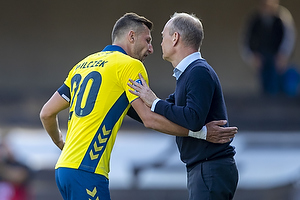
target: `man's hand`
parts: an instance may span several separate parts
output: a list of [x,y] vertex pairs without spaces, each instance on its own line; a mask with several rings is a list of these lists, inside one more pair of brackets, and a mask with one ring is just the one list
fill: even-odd
[[236,132],[237,134],[238,128],[236,127],[222,127],[228,122],[225,120],[220,120],[218,121],[212,121],[206,124],[207,129],[207,133],[206,140],[207,141],[214,143],[225,143],[230,142],[233,137],[234,139]]
[[133,94],[139,96],[147,106],[151,108],[152,104],[153,104],[154,100],[158,98],[155,94],[148,86],[145,80],[141,74],[139,74],[140,79],[142,83],[143,84],[140,84],[137,82],[130,79],[129,80],[128,86],[132,88],[134,90],[128,90]]

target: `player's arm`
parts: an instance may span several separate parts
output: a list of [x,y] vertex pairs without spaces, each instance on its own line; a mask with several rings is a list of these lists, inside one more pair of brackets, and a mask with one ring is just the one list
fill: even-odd
[[50,99],[45,104],[41,110],[40,114],[40,118],[43,125],[45,129],[51,138],[54,143],[62,150],[64,146],[64,143],[61,131],[60,130],[58,122],[58,118],[57,116],[59,112],[69,107],[69,103],[64,99],[60,96],[60,94],[56,91]]
[[143,122],[133,107],[131,106],[128,111],[127,114],[129,117],[141,123],[143,123]]
[[144,126],[147,128],[153,129],[167,134],[179,136],[188,136],[188,132],[190,132],[185,128],[180,126],[168,120],[163,116],[155,113],[150,110],[150,108],[145,105],[143,101],[139,98],[130,103],[139,116],[143,122]]
[[[189,130],[174,123],[170,121],[163,116],[155,113],[151,111],[149,107],[146,106],[142,100],[139,98],[130,103],[142,120],[145,127],[148,128],[171,135],[180,136],[189,136]],[[207,133],[206,140],[213,143],[225,143],[230,141],[234,137],[237,132],[237,127],[221,127],[228,122],[225,120],[220,120],[218,121],[213,121],[206,124],[207,129]]]

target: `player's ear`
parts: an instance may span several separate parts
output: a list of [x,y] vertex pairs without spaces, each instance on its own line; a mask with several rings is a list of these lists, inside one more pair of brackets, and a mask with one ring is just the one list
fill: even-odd
[[131,29],[128,33],[128,37],[127,35],[128,40],[130,43],[134,43],[135,37],[135,32],[132,30]]

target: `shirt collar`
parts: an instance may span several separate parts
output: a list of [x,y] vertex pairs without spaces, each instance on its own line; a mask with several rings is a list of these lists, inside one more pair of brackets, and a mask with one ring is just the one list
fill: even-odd
[[102,51],[118,51],[127,55],[127,54],[124,49],[119,46],[115,45],[109,45],[105,47]]
[[193,53],[189,55],[182,60],[181,61],[175,68],[173,71],[174,72],[173,75],[176,79],[177,81],[181,75],[189,65],[193,62],[198,59],[202,59],[201,54],[200,52],[196,52],[194,53]]

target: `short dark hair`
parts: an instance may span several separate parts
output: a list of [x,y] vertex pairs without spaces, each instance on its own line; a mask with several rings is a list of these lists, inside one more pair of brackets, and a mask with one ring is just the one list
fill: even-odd
[[151,32],[154,24],[149,20],[143,16],[140,16],[135,13],[126,13],[118,20],[117,21],[114,26],[112,32],[112,41],[114,41],[116,37],[121,35],[125,32],[124,31],[130,28],[134,29],[136,32],[141,26],[142,28],[144,24]]

